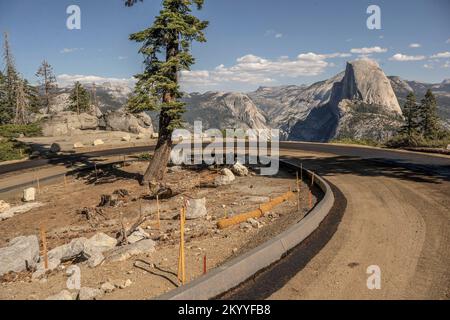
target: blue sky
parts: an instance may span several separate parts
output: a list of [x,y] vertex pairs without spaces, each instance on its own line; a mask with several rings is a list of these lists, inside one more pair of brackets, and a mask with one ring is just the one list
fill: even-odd
[[[197,61],[190,72],[183,74],[183,87],[188,91],[224,90],[245,91],[256,89],[259,85],[307,84],[328,78],[345,69],[345,61],[361,58],[376,59],[388,75],[398,75],[406,79],[430,82],[439,82],[450,77],[450,0],[386,1],[344,0],[340,1],[260,0],[206,0],[204,9],[197,15],[211,22],[207,32],[208,43],[196,44],[192,48]],[[149,26],[160,9],[161,0],[146,0],[132,8],[126,8],[121,0],[0,0],[0,32],[8,31],[18,70],[33,83],[36,79],[34,75],[42,59],[48,59],[62,85],[76,80],[101,82],[107,80],[127,83],[142,67],[142,58],[137,52],[139,45],[128,40],[128,35]],[[366,10],[371,3],[381,7],[382,30],[369,30],[366,26],[367,15]],[[81,30],[67,30],[66,25],[66,7],[74,4],[81,8]]]

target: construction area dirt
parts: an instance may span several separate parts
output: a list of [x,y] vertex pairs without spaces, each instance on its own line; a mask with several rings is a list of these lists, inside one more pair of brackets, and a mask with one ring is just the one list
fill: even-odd
[[[202,200],[191,217],[186,220],[184,229],[186,284],[208,271],[272,238],[303,218],[317,200],[315,195],[310,195],[309,187],[300,181],[300,193],[295,192],[284,202],[275,206],[258,219],[251,219],[223,229],[218,228],[218,221],[225,218],[232,218],[240,214],[253,211],[273,199],[297,189],[295,174],[281,171],[275,176],[265,177],[250,169],[247,175],[237,175],[231,182],[215,184],[218,178],[229,178],[222,175],[225,169],[218,167],[185,168],[173,167],[168,169],[167,185],[175,186],[156,199],[148,197],[148,188],[141,186],[138,182],[148,163],[144,161],[137,161],[80,174],[37,186],[36,200],[40,206],[0,222],[0,248],[7,246],[12,239],[21,236],[37,235],[40,240],[40,255],[81,238],[90,238],[102,233],[114,239],[119,239],[118,245],[125,245],[138,235],[155,243],[153,250],[131,251],[117,259],[109,259],[107,252],[104,260],[94,266],[79,257],[63,262],[47,273],[34,277],[33,270],[16,273],[7,273],[0,278],[0,299],[45,299],[66,290],[74,297],[82,298],[81,293],[68,287],[68,270],[73,264],[80,268],[81,287],[90,289],[94,294],[84,294],[86,298],[103,299],[148,299],[156,297],[181,285],[177,276],[179,263],[180,241],[180,209],[192,202]],[[0,199],[12,205],[22,204],[23,194],[19,192]],[[47,249],[43,249],[43,238],[45,242]],[[139,244],[140,238],[133,241]]]

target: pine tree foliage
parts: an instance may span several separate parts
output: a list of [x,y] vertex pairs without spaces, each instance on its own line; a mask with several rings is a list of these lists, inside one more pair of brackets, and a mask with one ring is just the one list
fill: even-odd
[[83,86],[80,82],[75,82],[74,87],[69,97],[70,104],[69,105],[69,110],[77,113],[78,114],[86,112],[89,112],[91,108],[90,95],[89,93]]
[[[181,120],[185,105],[180,100],[182,94],[179,84],[179,76],[182,71],[190,70],[195,61],[191,53],[191,42],[206,42],[204,31],[208,25],[208,21],[202,21],[191,13],[193,9],[201,10],[205,0],[162,0],[162,9],[154,21],[153,25],[142,31],[130,35],[130,40],[143,44],[139,51],[145,58],[144,62],[145,68],[143,73],[136,75],[137,82],[134,93],[129,99],[128,108],[133,112],[160,110],[159,121],[159,138],[153,159],[144,177],[144,181],[151,179],[155,181],[163,180],[172,145],[171,135],[173,130],[181,126]],[[137,0],[126,0],[125,5],[131,6],[138,2]]]
[[2,124],[9,123],[14,119],[15,113],[15,106],[17,98],[16,96],[17,92],[17,88],[19,84],[19,76],[17,71],[15,65],[14,59],[10,47],[8,34],[4,32],[4,43],[3,47],[4,51],[3,53],[4,63],[4,76],[3,85],[5,97],[5,101],[2,107],[1,116],[0,121]]
[[55,75],[54,75],[52,66],[45,60],[44,60],[38,70],[36,74],[39,80],[42,103],[43,107],[45,107],[47,115],[51,112],[51,106],[52,98],[57,87],[57,83]]
[[421,119],[419,123],[423,136],[427,139],[432,139],[436,138],[440,131],[439,120],[437,113],[437,104],[436,99],[434,95],[430,89],[426,93],[424,99],[422,99],[420,109],[420,115]]
[[411,139],[413,136],[419,132],[419,107],[416,101],[416,97],[414,93],[415,92],[411,92],[407,95],[405,104],[403,109],[403,113],[405,118],[405,123],[400,131],[404,134]]

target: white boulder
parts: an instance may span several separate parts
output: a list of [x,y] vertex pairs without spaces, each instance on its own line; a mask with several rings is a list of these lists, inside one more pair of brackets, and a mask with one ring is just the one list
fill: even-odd
[[4,201],[5,200],[0,200],[0,213],[2,213],[10,209],[10,204]]
[[25,202],[28,202],[35,201],[36,197],[36,189],[33,187],[25,189],[24,188],[23,194],[23,198],[21,199]]
[[128,238],[127,236],[128,242],[128,243],[132,244],[142,240],[147,239],[151,236],[140,227],[138,227]]
[[0,276],[1,276],[9,272],[19,272],[24,271],[28,268],[34,268],[39,260],[39,245],[38,238],[33,235],[31,236],[23,236],[15,238],[9,242],[8,246],[0,249]]
[[79,142],[75,142],[73,147],[76,149],[80,148],[84,148],[84,147],[83,143]]
[[221,174],[215,179],[214,184],[217,186],[229,185],[230,184],[235,180],[235,177],[231,170],[224,168],[221,172]]
[[186,218],[188,220],[190,220],[202,218],[206,216],[207,215],[206,202],[206,198],[202,198],[200,199],[190,199],[187,201]]
[[234,174],[238,176],[248,176],[249,172],[248,168],[246,167],[238,161],[233,165],[232,169],[231,169]]
[[95,146],[104,145],[104,141],[100,139],[96,139],[95,141],[94,139],[93,146]]

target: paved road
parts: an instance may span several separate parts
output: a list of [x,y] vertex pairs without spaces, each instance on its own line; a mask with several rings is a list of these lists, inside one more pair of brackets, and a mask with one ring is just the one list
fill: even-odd
[[[450,299],[450,157],[358,147],[303,143],[280,143],[281,155],[294,161],[298,161],[323,176],[339,190],[338,201],[345,202],[342,219],[331,239],[311,258],[287,279],[283,279],[270,291],[257,290],[265,285],[258,280],[264,279],[264,273],[248,284],[252,289],[246,298],[293,299],[358,299],[431,298]],[[381,268],[381,290],[368,290],[366,268],[374,264]],[[113,154],[143,151],[131,148],[119,151],[115,150]],[[280,274],[270,274],[270,268],[265,274],[270,279],[281,279]],[[101,156],[105,156],[109,153],[103,150]],[[25,167],[31,167],[28,162]]]
[[[302,262],[309,253],[308,247],[296,251],[276,265],[245,284],[226,298],[306,299],[450,299],[450,177],[449,173],[450,158],[382,150],[324,145],[290,143],[280,146],[285,149],[281,153],[292,161],[302,162],[305,166],[317,172],[339,189],[338,202],[345,202],[343,215],[335,233],[322,249],[306,262]],[[381,268],[381,290],[368,290],[366,268],[375,264]],[[293,265],[298,267],[297,272],[292,272]],[[288,279],[283,275],[285,270],[289,275]]]

